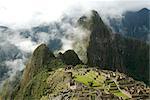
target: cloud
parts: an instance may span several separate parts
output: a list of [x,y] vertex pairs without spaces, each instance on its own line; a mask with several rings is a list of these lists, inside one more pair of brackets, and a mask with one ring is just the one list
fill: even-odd
[[18,71],[22,71],[24,67],[23,68],[24,64],[25,58],[20,59],[10,60],[5,61],[5,65],[8,66],[9,70],[7,73],[9,78],[9,79],[13,79],[11,78],[14,77]]
[[[6,74],[4,76],[0,76],[0,80],[3,79],[8,78],[6,76],[8,76],[10,80],[16,73],[17,72],[23,70],[25,66],[25,64],[27,60],[31,55],[32,53],[39,44],[44,43],[48,43],[51,38],[50,39],[50,34],[42,32],[38,33],[40,34],[33,35],[36,33],[30,29],[28,29],[29,33],[26,38],[23,33],[22,35],[21,32],[25,30],[18,30],[8,29],[4,31],[1,27],[0,34],[0,71],[1,69],[1,65],[7,67],[4,69]],[[36,38],[36,41],[33,40],[33,38]],[[2,82],[3,81],[0,81],[0,85]],[[7,73],[6,71],[7,69]]]
[[36,47],[37,44],[36,43],[32,41],[30,37],[28,38],[24,38],[17,32],[13,33],[12,33],[7,37],[7,41],[8,41],[12,44],[13,44],[19,48],[17,49],[21,49],[19,50],[29,53],[33,51]]
[[0,15],[1,13],[0,20],[0,24],[3,25],[11,26],[16,27],[26,27],[36,25],[45,22],[55,21],[59,20],[61,16],[65,13],[72,15],[79,15],[79,14],[92,9],[95,9],[101,12],[101,14],[120,14],[120,12],[121,12],[128,9],[132,9],[134,10],[139,9],[142,7],[150,7],[150,3],[149,0],[106,0],[0,0]]

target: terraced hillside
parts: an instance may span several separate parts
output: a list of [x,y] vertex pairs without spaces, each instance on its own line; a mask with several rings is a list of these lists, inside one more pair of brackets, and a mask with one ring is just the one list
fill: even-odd
[[[53,71],[49,71],[45,72],[43,71],[36,75],[34,79],[30,82],[26,88],[25,93],[23,98],[26,99],[38,99],[36,98],[43,100],[101,100],[99,99],[106,100],[122,100],[120,99],[126,100],[131,99],[131,98],[136,100],[139,99],[147,99],[150,93],[150,88],[145,88],[147,87],[143,84],[130,78],[123,74],[118,72],[114,72],[105,70],[101,70],[96,68],[87,68],[87,66],[83,65],[77,65],[74,67],[70,65],[66,65],[65,67],[59,68]],[[125,89],[130,87],[132,84],[134,88],[130,88],[134,91],[134,95],[130,90]],[[42,82],[35,81],[37,80],[37,79]],[[19,99],[18,96],[17,99]]]
[[[57,80],[56,78],[57,74],[59,74],[59,78],[61,74],[65,76],[61,76],[61,78],[64,77],[68,76],[67,82],[64,81],[63,86],[61,82],[58,83],[55,87],[53,93],[45,97],[46,98],[51,97],[51,99],[58,98],[66,98],[65,100],[68,98],[72,100],[74,98],[79,99],[84,98],[84,100],[85,100],[85,98],[89,99],[89,100],[93,98],[93,100],[105,99],[129,99],[133,98],[136,99],[141,98],[139,99],[144,99],[148,98],[150,91],[149,87],[148,90],[143,84],[138,82],[128,77],[123,74],[117,72],[113,72],[105,70],[99,70],[95,68],[79,68],[79,66],[81,67],[84,65],[78,65],[74,68],[62,68],[55,72],[54,76],[53,76],[50,78],[52,82],[55,80]],[[124,80],[128,80],[129,78],[132,82],[125,83],[126,86],[130,86],[130,84],[133,84],[135,85],[133,90],[136,91],[138,91],[133,94],[129,91],[124,88],[121,88],[120,82]],[[136,88],[140,87],[140,89],[139,90]],[[138,95],[138,97],[134,95]],[[145,92],[142,92],[143,90]],[[54,77],[55,75],[55,79]],[[119,78],[119,82],[118,80]],[[139,92],[140,90],[141,92]],[[56,94],[53,94],[54,93]],[[134,81],[134,83],[133,82]]]

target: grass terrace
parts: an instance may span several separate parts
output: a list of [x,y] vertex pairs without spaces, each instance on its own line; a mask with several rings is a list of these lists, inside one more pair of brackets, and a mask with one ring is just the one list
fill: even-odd
[[[90,70],[86,70],[84,69],[83,71],[82,67],[80,70],[79,68],[77,72],[76,69],[73,73],[74,77],[74,80],[78,82],[82,83],[87,86],[90,87],[94,88],[95,89],[103,89],[107,92],[109,91],[111,93],[119,97],[122,97],[124,99],[129,99],[129,98],[126,94],[122,93],[114,81],[110,78],[111,79],[106,79],[105,75],[104,77],[103,74],[99,74],[98,72],[91,69]],[[100,73],[102,73],[101,71]],[[82,73],[79,73],[80,72]]]

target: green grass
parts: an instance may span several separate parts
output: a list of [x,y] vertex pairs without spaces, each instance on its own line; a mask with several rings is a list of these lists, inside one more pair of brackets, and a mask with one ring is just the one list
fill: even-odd
[[[92,82],[94,84],[91,86],[96,87],[101,87],[102,85],[103,80],[104,80],[102,76],[101,76],[97,78],[96,77],[98,73],[93,71],[92,71],[88,72],[88,73],[84,75],[80,75],[76,74],[75,77],[75,79],[73,79],[84,84],[88,86],[89,86],[89,82]],[[97,79],[94,79],[95,78]]]
[[121,92],[115,92],[117,93],[112,93],[115,95],[119,97],[122,97],[124,99],[129,99],[129,97],[123,93]]
[[109,90],[111,93],[119,97],[122,97],[124,99],[128,99],[129,97],[120,91],[115,83],[115,82],[111,83],[110,84],[110,89],[112,90]]
[[109,84],[111,85],[109,86],[113,87],[117,87],[117,84],[116,86],[115,82]]

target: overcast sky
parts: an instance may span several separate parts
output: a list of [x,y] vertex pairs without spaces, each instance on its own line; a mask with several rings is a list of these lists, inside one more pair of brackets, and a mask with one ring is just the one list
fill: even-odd
[[138,10],[144,7],[150,7],[150,0],[0,0],[0,25],[13,26],[25,26],[38,24],[44,22],[48,22],[58,20],[64,13],[71,14],[77,14],[77,13],[82,11],[83,12],[87,11],[91,9],[95,9],[100,11],[103,13],[116,14],[120,14],[123,12],[121,11],[130,10]]

